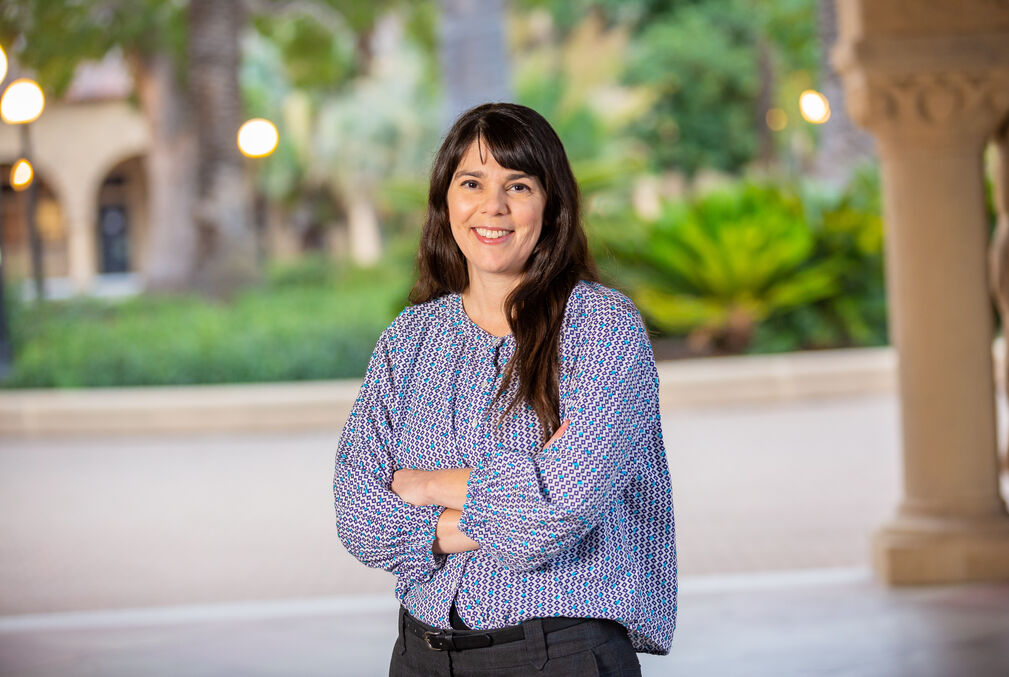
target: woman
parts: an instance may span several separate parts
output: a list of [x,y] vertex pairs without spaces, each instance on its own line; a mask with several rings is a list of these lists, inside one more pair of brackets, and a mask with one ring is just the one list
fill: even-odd
[[647,332],[633,303],[623,295],[599,284],[580,221],[578,189],[560,140],[545,119],[527,107],[504,103],[481,105],[463,114],[449,132],[434,162],[412,303],[381,334],[359,395],[340,439],[334,482],[338,532],[347,549],[364,564],[395,572],[401,609],[389,675],[640,675],[636,652],[669,653],[676,612],[676,557],[671,491],[660,427],[656,371]]

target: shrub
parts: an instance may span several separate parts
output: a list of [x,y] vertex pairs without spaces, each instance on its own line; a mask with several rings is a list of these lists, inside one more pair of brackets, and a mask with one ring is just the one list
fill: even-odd
[[248,291],[227,305],[192,297],[140,297],[118,302],[89,299],[47,302],[41,306],[13,304],[12,320],[15,362],[5,387],[71,387],[188,384],[304,380],[362,376],[378,335],[405,304],[401,281],[388,271],[336,270],[316,259],[270,271],[266,285]]
[[856,173],[846,188],[839,193],[819,192],[810,187],[806,189],[804,199],[807,217],[815,236],[816,245],[812,256],[814,260],[835,262],[840,272],[838,292],[811,304],[771,317],[759,327],[750,348],[751,352],[774,352],[835,347],[884,345],[888,343],[887,307],[884,274],[883,223],[878,170],[872,165]]
[[743,182],[695,199],[668,202],[655,223],[643,222],[627,210],[618,217],[593,224],[597,252],[603,270],[622,282],[650,325],[665,335],[685,335],[693,352],[766,352],[857,345],[876,345],[886,343],[886,308],[882,261],[882,231],[878,178],[872,169],[860,172],[843,192],[829,192],[807,184],[800,187]]
[[837,262],[811,260],[816,238],[806,223],[802,204],[796,195],[770,185],[745,184],[708,194],[696,201],[668,203],[659,219],[647,229],[638,228],[645,241],[623,240],[610,243],[615,255],[627,266],[636,268],[631,278],[631,295],[651,324],[666,333],[686,333],[693,348],[698,351],[720,350],[741,351],[747,347],[758,324],[775,314],[835,295],[840,283]]

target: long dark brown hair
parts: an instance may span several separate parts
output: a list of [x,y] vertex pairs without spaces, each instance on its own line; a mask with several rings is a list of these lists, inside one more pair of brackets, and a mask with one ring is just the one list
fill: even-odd
[[526,263],[521,280],[505,301],[505,312],[516,343],[515,355],[508,361],[495,402],[508,390],[513,379],[518,381],[518,391],[498,421],[502,420],[521,402],[529,404],[543,425],[544,443],[560,425],[559,398],[559,337],[568,297],[579,280],[598,281],[598,274],[581,224],[579,190],[560,139],[547,121],[529,107],[508,103],[486,103],[463,113],[448,132],[432,167],[427,212],[417,257],[418,279],[409,296],[411,303],[422,303],[450,293],[462,293],[469,284],[467,262],[452,235],[446,198],[454,172],[472,142],[479,141],[503,168],[520,171],[536,177],[545,189],[546,197],[541,234]]

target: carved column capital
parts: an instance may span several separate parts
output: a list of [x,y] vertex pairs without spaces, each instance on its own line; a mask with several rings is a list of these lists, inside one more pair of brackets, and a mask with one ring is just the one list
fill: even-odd
[[979,147],[1009,112],[1009,4],[1007,0],[846,0],[837,0],[841,36],[831,55],[843,81],[847,108],[853,120],[872,131],[881,143],[942,144],[952,141],[960,145]]
[[894,142],[936,143],[950,140],[960,143],[983,143],[1009,111],[1009,69],[971,72],[945,71],[914,73],[891,73],[866,70],[847,74],[844,80],[849,114],[859,124],[871,130],[883,143]]

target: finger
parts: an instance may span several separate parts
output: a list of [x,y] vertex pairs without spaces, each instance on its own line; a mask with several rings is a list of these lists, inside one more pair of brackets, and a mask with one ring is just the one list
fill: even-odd
[[550,446],[560,438],[565,432],[570,421],[566,419],[562,424],[555,432],[549,440],[545,446]]

